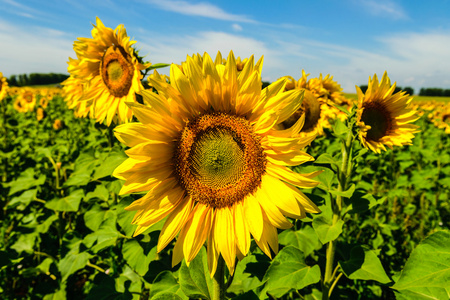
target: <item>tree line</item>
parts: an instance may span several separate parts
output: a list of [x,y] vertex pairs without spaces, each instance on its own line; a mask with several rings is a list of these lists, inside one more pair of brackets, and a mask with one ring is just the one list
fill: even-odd
[[[450,97],[450,89],[436,88],[421,88],[418,95],[421,96],[439,96]],[[405,91],[410,95],[414,95],[414,89],[410,87],[408,87],[402,88],[397,86],[395,89],[394,93],[396,93],[399,91]],[[361,90],[365,93],[368,87],[367,85],[360,85]]]
[[66,74],[50,73],[30,73],[28,76],[27,74],[11,75],[7,80],[9,86],[19,86],[17,87],[36,85],[44,85],[60,83],[67,79],[70,76]]

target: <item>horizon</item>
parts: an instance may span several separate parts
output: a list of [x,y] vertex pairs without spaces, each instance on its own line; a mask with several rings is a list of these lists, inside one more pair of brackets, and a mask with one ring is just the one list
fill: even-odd
[[[330,74],[346,93],[356,93],[355,86],[365,85],[374,74],[380,77],[386,70],[391,80],[401,87],[412,87],[417,94],[421,88],[450,88],[450,54],[447,50],[450,46],[450,17],[446,12],[450,11],[450,1],[435,1],[432,6],[418,1],[370,0],[356,0],[308,2],[289,1],[268,5],[253,2],[221,1],[175,1],[137,0],[124,3],[111,1],[96,3],[68,0],[55,2],[32,0],[28,1],[0,0],[3,9],[0,15],[0,39],[4,45],[0,62],[0,70],[6,78],[12,75],[39,73],[56,73],[67,74],[67,61],[75,56],[72,43],[79,37],[91,38],[92,25],[98,16],[105,25],[114,29],[120,24],[124,25],[129,36],[136,41],[135,46],[145,58],[153,63],[182,63],[188,54],[208,52],[213,57],[219,50],[225,58],[232,49],[236,57],[246,58],[253,54],[256,60],[264,56],[262,80],[272,82],[283,76],[291,76],[298,80],[303,68],[310,78]],[[163,68],[161,73],[168,74],[169,68]]]

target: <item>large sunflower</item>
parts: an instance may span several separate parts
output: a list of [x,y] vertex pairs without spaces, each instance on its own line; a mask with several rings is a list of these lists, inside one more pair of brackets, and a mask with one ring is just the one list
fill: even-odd
[[[125,102],[136,102],[136,93],[143,88],[141,82],[142,77],[141,70],[144,70],[149,65],[141,64],[132,46],[136,42],[129,39],[123,25],[119,25],[114,31],[112,28],[105,27],[99,18],[96,18],[97,23],[92,30],[92,34],[93,38],[79,38],[74,43],[74,48],[78,59],[70,59],[68,69],[71,75],[84,83],[84,89],[83,100],[93,100],[92,113],[97,122],[103,122],[106,118],[106,124],[109,126],[113,121],[120,124],[130,121],[132,117],[132,112]],[[79,111],[79,115],[84,115],[86,112]]]
[[0,102],[6,95],[6,93],[8,89],[8,83],[5,76],[4,78],[3,75],[0,71]]
[[170,71],[170,84],[156,76],[149,77],[150,83],[158,92],[142,91],[143,98],[149,107],[135,103],[128,104],[141,123],[129,123],[116,127],[115,132],[118,139],[131,148],[125,152],[130,157],[114,171],[114,176],[125,181],[120,193],[147,192],[143,197],[133,202],[126,210],[137,210],[133,223],[138,225],[134,235],[138,235],[157,222],[167,217],[159,237],[157,250],[161,251],[178,235],[171,262],[176,266],[184,257],[187,264],[193,260],[202,246],[207,241],[208,263],[211,275],[215,273],[219,254],[223,257],[230,271],[234,271],[236,255],[241,260],[249,251],[251,234],[259,246],[269,257],[278,251],[277,228],[289,228],[292,224],[284,217],[303,218],[307,212],[314,213],[319,212],[318,207],[297,188],[312,188],[319,183],[311,179],[319,173],[299,174],[287,168],[314,159],[301,150],[311,141],[293,138],[301,129],[303,118],[287,130],[275,130],[276,126],[287,119],[300,108],[303,92],[299,90],[284,92],[285,79],[278,80],[262,91],[260,69],[254,66],[253,55],[239,74],[234,56],[231,51],[225,64],[214,62],[206,52],[202,58],[188,56],[182,68],[173,64]]
[[418,132],[418,126],[410,124],[419,118],[417,111],[413,109],[410,104],[413,99],[403,91],[393,94],[396,85],[395,83],[391,86],[389,77],[385,71],[380,83],[375,73],[372,81],[369,77],[368,88],[365,95],[357,85],[358,102],[357,121],[360,128],[359,133],[360,140],[363,146],[377,153],[382,150],[386,151],[385,145],[392,149],[394,146],[411,145],[414,137],[414,133]]

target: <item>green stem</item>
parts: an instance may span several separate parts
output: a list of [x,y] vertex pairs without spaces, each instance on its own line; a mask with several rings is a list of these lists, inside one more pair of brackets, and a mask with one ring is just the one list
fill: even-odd
[[[353,137],[351,128],[349,128],[346,139],[342,144],[342,162],[338,179],[338,191],[341,192],[347,190],[347,181],[351,173],[352,166],[350,162],[352,153],[352,147]],[[329,242],[327,246],[325,271],[322,289],[322,300],[328,300],[334,287],[333,282],[335,276],[335,272],[333,272],[334,266],[334,261],[336,249],[336,240]],[[334,203],[332,200],[332,209],[333,213],[332,224],[333,226],[338,223],[341,218],[341,213],[343,205],[343,198],[341,195],[337,195]]]
[[220,254],[218,261],[217,268],[213,278],[213,300],[221,300],[225,299],[225,290],[226,292],[225,283],[225,262],[221,255]]
[[108,135],[107,135],[110,148],[111,148],[111,150],[114,145],[114,137],[115,139],[113,131],[114,128],[113,125],[109,125],[111,126],[108,126]]

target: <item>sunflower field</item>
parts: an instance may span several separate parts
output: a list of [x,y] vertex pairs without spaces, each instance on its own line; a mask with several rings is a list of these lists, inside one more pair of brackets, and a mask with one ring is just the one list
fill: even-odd
[[[151,64],[139,56],[123,25],[108,29],[98,18],[90,38],[78,38],[74,43],[75,58],[68,59],[69,78],[57,87],[11,87],[0,72],[1,176],[0,209],[0,299],[409,299],[450,299],[450,103],[436,99],[421,101],[403,92],[395,92],[387,73],[369,78],[367,91],[356,90],[356,94],[345,94],[331,75],[310,78],[304,71],[300,79],[286,76],[262,88],[263,59],[235,57],[232,51],[226,57],[195,54],[176,64]],[[169,75],[160,74],[156,69],[169,68]]]

